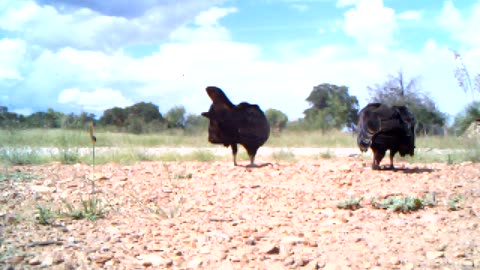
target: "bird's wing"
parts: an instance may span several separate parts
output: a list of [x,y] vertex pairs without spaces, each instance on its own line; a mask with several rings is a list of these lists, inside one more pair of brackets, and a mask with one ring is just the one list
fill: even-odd
[[246,103],[242,103],[237,106],[236,111],[238,116],[237,118],[239,142],[245,144],[261,145],[268,139],[270,130],[269,124],[267,119],[265,115],[258,105],[254,105]]
[[220,88],[214,86],[210,86],[206,88],[206,91],[209,96],[213,102],[213,104],[217,107],[227,109],[231,109],[235,107],[235,106],[228,98],[225,94]]

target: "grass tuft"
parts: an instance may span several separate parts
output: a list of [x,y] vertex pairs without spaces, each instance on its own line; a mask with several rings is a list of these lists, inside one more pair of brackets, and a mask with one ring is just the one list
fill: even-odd
[[285,150],[281,149],[283,150],[276,151],[271,154],[271,158],[275,160],[277,162],[281,161],[292,162],[296,162],[296,160],[295,156],[293,152],[289,150]]
[[362,207],[360,204],[360,203],[363,199],[363,197],[353,197],[355,198],[350,198],[345,200],[345,201],[337,203],[337,208],[342,209],[356,210]]
[[335,155],[330,149],[326,149],[328,150],[319,154],[320,158],[325,159],[330,159],[335,157]]
[[72,203],[67,202],[66,200],[62,200],[67,210],[63,212],[66,216],[76,220],[87,219],[91,221],[94,221],[100,218],[105,217],[106,213],[105,205],[103,201],[98,197],[93,195],[88,197],[90,198],[85,199],[81,197],[79,206]]
[[37,204],[38,216],[37,214],[36,219],[40,225],[50,225],[55,219],[55,213],[51,208],[42,206],[43,205]]
[[446,204],[449,211],[456,211],[461,209],[462,207],[463,206],[459,205],[461,202],[465,200],[466,199],[462,196],[458,195],[450,196]]
[[374,208],[381,209],[386,209],[390,211],[397,212],[407,213],[425,208],[427,206],[433,207],[435,204],[435,194],[430,194],[430,196],[426,196],[422,198],[413,197],[407,196],[390,196],[380,201],[378,198],[373,198],[371,203]]
[[36,179],[40,178],[39,177],[33,174],[26,173],[22,172],[15,172],[11,173],[7,172],[0,172],[0,182],[7,181],[30,181]]
[[0,149],[0,162],[7,164],[14,165],[19,165],[38,164],[47,162],[49,159],[45,156],[40,154],[36,149],[28,147],[5,147]]
[[163,207],[155,204],[153,207],[147,205],[140,200],[137,195],[131,194],[130,193],[130,197],[134,200],[140,205],[148,212],[160,217],[160,218],[167,219],[172,219],[176,217],[180,216],[183,204],[185,203],[186,199],[182,196],[181,196],[175,201],[173,206],[167,207]]
[[191,155],[191,160],[193,160],[205,162],[211,162],[216,160],[216,156],[212,153],[210,151],[202,150],[195,150]]

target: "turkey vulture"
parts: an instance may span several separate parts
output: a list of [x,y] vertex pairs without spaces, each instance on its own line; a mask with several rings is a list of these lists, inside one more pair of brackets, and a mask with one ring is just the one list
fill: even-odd
[[236,156],[238,151],[237,144],[243,145],[249,155],[250,161],[249,167],[257,167],[254,162],[255,156],[258,148],[266,142],[269,136],[270,130],[269,124],[265,115],[258,105],[244,102],[234,106],[231,102],[220,88],[212,86],[208,86],[205,90],[213,102],[208,112],[203,112],[201,115],[209,119],[208,138],[209,142],[216,144],[222,144],[226,147],[231,146],[232,150],[234,166],[237,166]]
[[380,163],[388,149],[390,152],[390,168],[394,170],[393,159],[394,156],[398,151],[402,157],[406,155],[414,156],[415,140],[415,130],[414,132],[415,121],[414,116],[407,106],[396,106],[390,107],[384,104],[378,103],[370,103],[359,112],[357,144],[362,152],[366,152],[370,146],[373,153],[373,160],[372,169],[380,169]]

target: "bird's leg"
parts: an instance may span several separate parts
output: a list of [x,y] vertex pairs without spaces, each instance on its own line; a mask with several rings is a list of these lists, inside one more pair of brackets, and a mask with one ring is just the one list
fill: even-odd
[[249,167],[259,167],[258,165],[254,163],[256,153],[257,149],[253,150],[254,149],[250,150],[247,149],[247,153],[248,153],[250,160],[250,164],[246,166]]
[[380,167],[377,163],[374,155],[372,165],[372,170],[379,170],[380,168]]
[[372,149],[373,153],[373,158],[372,169],[375,170],[380,170],[380,162],[383,158],[385,154],[384,152],[380,151],[376,151]]
[[393,164],[393,159],[396,152],[391,150],[390,151],[390,169],[392,170],[396,169],[395,168]]
[[250,164],[246,166],[249,167],[259,167],[258,165],[254,163],[255,155],[250,155],[249,153],[250,163]]
[[231,145],[233,157],[234,166],[237,166],[236,156],[237,156],[238,149],[237,144],[233,144]]

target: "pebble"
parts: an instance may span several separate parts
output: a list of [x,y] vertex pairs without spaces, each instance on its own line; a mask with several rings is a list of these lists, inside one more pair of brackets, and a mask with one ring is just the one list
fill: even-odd
[[444,257],[444,252],[440,251],[429,251],[427,252],[426,253],[426,258],[430,260],[434,260],[435,259]]

